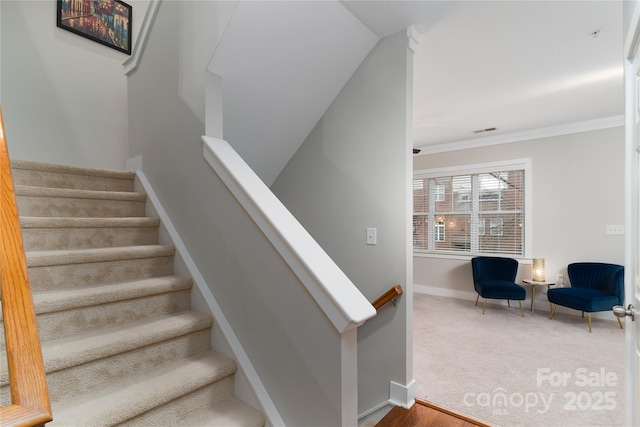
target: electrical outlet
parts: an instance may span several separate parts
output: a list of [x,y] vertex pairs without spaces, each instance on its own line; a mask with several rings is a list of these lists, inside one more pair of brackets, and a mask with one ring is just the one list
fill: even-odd
[[606,233],[609,234],[623,234],[625,233],[625,229],[624,225],[607,225],[606,228]]

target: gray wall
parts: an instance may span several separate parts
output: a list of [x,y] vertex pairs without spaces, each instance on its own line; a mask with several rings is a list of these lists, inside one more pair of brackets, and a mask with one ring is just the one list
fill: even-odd
[[[598,261],[624,264],[624,235],[606,235],[606,224],[621,225],[625,221],[624,176],[624,128],[614,128],[450,152],[415,156],[413,169],[418,170],[524,158],[532,158],[533,189],[532,210],[528,219],[533,225],[532,256],[545,258],[546,277],[554,281],[557,275],[562,273],[567,281],[566,267],[570,262],[585,261]],[[414,261],[414,284],[432,287],[437,293],[454,295],[458,292],[473,292],[470,263],[468,259],[458,260],[415,256]],[[531,278],[531,265],[521,264],[519,273],[521,278]],[[537,294],[543,301],[547,296]]]
[[131,156],[142,156],[144,171],[203,276],[207,282],[285,421],[290,425],[340,425],[340,376],[341,338],[311,300],[289,268],[244,213],[203,159],[201,136],[204,132],[204,95],[205,67],[220,35],[221,26],[207,25],[207,22],[224,22],[233,10],[228,2],[181,2],[165,1],[161,3],[140,67],[130,75],[128,84],[130,124]]
[[[407,291],[396,307],[390,305],[358,329],[359,387],[359,412],[364,412],[389,399],[389,381],[405,385],[412,379],[410,327],[408,323],[412,305],[410,272],[406,266],[411,262],[407,247],[409,218],[407,212],[407,171],[411,169],[410,158],[411,141],[407,130],[411,115],[411,79],[412,61],[405,33],[401,32],[380,41],[355,73],[272,186],[276,194],[371,302],[395,284],[401,284]],[[377,227],[377,246],[367,246],[365,236],[367,227]]]
[[[2,0],[0,4],[1,76],[0,91],[10,154],[11,158],[90,167],[123,168],[128,155],[126,85],[122,64],[127,55],[56,27],[56,1],[12,1]],[[134,39],[138,27],[146,6],[146,2],[130,2],[134,7]]]

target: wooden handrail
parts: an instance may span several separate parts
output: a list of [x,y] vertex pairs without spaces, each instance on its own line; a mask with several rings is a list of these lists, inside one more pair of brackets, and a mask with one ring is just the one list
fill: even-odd
[[403,293],[403,289],[400,285],[396,285],[387,291],[381,296],[372,303],[372,304],[377,311],[384,306],[395,299],[395,298]]
[[28,278],[27,267],[19,221],[1,108],[0,109],[0,276],[1,298],[12,405],[0,408],[0,426],[41,426],[52,420],[50,404],[39,337],[37,329],[35,311]]

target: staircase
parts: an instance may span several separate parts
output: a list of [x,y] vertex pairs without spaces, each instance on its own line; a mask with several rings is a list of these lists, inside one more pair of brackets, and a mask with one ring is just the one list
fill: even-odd
[[[109,426],[114,425],[187,426],[264,426],[264,416],[234,396],[235,361],[211,350],[211,317],[191,310],[191,278],[173,275],[174,247],[159,244],[159,220],[145,217],[145,195],[134,192],[134,174],[130,172],[88,169],[19,161],[12,161],[12,169],[25,249],[54,419],[48,426]],[[0,403],[5,406],[10,401],[4,343],[2,335],[0,362],[3,367],[0,378]]]

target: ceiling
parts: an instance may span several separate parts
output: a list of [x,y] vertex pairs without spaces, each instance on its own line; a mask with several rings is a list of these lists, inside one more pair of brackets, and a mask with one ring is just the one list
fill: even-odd
[[[472,139],[502,136],[539,129],[620,117],[624,113],[622,9],[622,1],[346,1],[341,2],[378,37],[384,37],[413,24],[422,35],[414,60],[414,147],[424,148],[467,142]],[[491,127],[496,131],[473,133]]]

